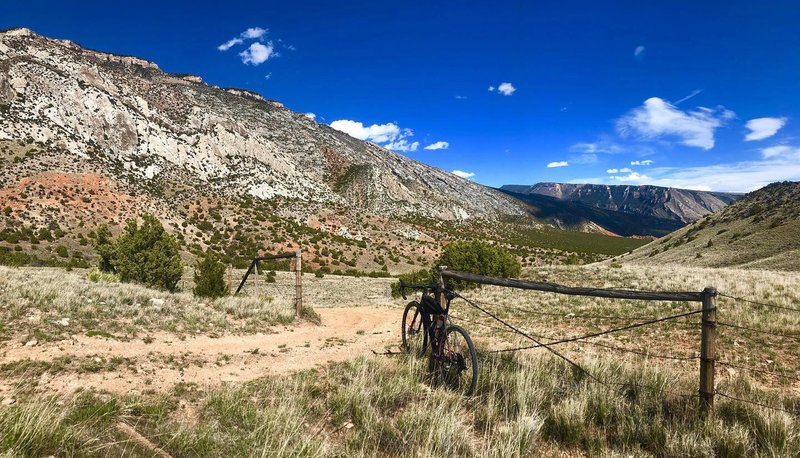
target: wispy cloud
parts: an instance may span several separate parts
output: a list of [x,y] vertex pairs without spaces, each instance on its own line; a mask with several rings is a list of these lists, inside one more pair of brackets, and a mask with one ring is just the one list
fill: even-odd
[[508,82],[503,82],[496,87],[494,86],[489,86],[488,90],[491,92],[496,92],[505,96],[511,96],[517,89],[512,83]]
[[698,95],[704,91],[701,89],[696,89],[686,96],[674,102],[674,105],[679,105],[679,104],[688,100]]
[[455,99],[460,100],[464,100],[468,98],[469,97],[461,95],[457,95],[456,94]]
[[351,120],[337,120],[330,123],[331,127],[361,140],[370,141],[379,144],[385,148],[396,151],[405,152],[416,151],[419,146],[419,142],[410,142],[408,139],[414,135],[413,130],[405,128],[400,128],[396,123],[374,124],[367,126],[360,122]]
[[762,155],[765,159],[780,157],[787,158],[795,158],[800,159],[800,148],[786,145],[775,145],[777,146],[768,147],[761,149]]
[[630,162],[630,165],[635,166],[648,166],[652,165],[654,161],[649,159],[647,160],[634,160]]
[[635,108],[618,120],[616,124],[618,133],[624,137],[635,135],[645,139],[653,139],[667,137],[677,138],[682,144],[707,150],[713,148],[715,143],[714,131],[736,115],[735,113],[720,106],[715,109],[700,107],[693,111],[683,111],[662,99],[655,96],[646,100],[642,106]]
[[444,150],[449,148],[449,142],[445,141],[438,141],[436,142],[431,144],[424,147],[425,150]]
[[243,44],[245,40],[260,39],[267,33],[267,29],[257,27],[249,28],[237,36],[218,46],[217,49],[221,51],[226,51],[236,45]]
[[645,46],[641,45],[640,45],[635,48],[633,53],[634,57],[638,59],[639,60],[643,59],[646,50]]
[[745,127],[751,131],[745,135],[745,141],[752,141],[765,139],[774,135],[786,124],[787,120],[785,117],[778,118],[770,117],[765,117],[748,120]]
[[624,176],[609,177],[609,182],[625,182],[699,190],[741,192],[749,192],[762,187],[773,182],[785,180],[800,180],[800,148],[794,147],[787,147],[777,150],[773,150],[773,154],[766,159],[757,161],[744,161],[683,168],[679,167],[661,167],[649,169],[647,175],[635,174]]
[[476,173],[462,171],[460,170],[453,170],[451,173],[462,178],[468,179],[476,175],[474,174]]
[[[634,171],[630,171],[629,175],[611,175],[609,178],[616,181],[625,182],[639,183],[644,182],[650,180],[650,177],[646,176]],[[620,171],[622,173],[626,173],[621,171]]]
[[567,161],[555,161],[547,164],[547,168],[554,168],[565,167],[569,166],[569,162]]
[[395,151],[404,152],[412,152],[417,150],[419,146],[419,141],[409,142],[406,138],[402,138],[387,144],[383,145],[384,148]]
[[605,171],[609,174],[626,173],[630,173],[634,171],[629,168],[625,167],[626,168],[612,168]]

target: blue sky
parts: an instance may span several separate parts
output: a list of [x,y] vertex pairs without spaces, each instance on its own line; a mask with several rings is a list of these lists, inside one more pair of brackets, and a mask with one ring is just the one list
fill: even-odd
[[210,84],[250,89],[364,139],[373,140],[413,158],[447,170],[464,172],[477,182],[493,186],[551,181],[632,184],[644,183],[726,191],[748,191],[776,180],[800,178],[800,2],[706,1],[554,1],[322,2],[253,2],[42,2],[4,2],[0,28],[26,26],[45,36],[70,39],[90,48],[148,58],[168,72],[197,74]]

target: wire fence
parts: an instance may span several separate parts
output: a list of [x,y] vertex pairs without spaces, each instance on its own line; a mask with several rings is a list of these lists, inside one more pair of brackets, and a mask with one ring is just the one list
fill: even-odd
[[[481,320],[461,315],[450,315],[451,319],[475,324],[484,328],[519,336],[532,343],[531,344],[484,350],[483,354],[511,353],[534,349],[545,349],[586,375],[589,380],[608,386],[631,386],[632,382],[624,383],[606,379],[594,373],[566,354],[553,347],[567,344],[596,346],[613,352],[628,353],[644,357],[685,362],[699,361],[701,366],[701,389],[695,394],[677,393],[665,386],[636,385],[683,397],[711,396],[712,404],[714,394],[729,401],[743,403],[800,417],[800,411],[734,395],[713,386],[713,373],[711,393],[703,393],[702,365],[710,363],[712,372],[715,364],[767,377],[772,377],[800,383],[800,370],[795,373],[767,369],[729,360],[704,357],[702,352],[690,355],[661,353],[617,345],[595,339],[648,326],[670,323],[675,324],[687,324],[696,328],[699,323],[704,327],[703,339],[707,339],[704,331],[718,326],[756,334],[786,341],[800,342],[800,336],[773,330],[759,329],[739,323],[716,320],[717,307],[713,300],[708,308],[704,298],[703,308],[660,316],[625,315],[582,313],[566,313],[530,307],[523,307],[470,298],[454,292],[454,299],[460,299],[490,320]],[[543,335],[524,329],[501,316],[498,310],[521,312],[527,316],[629,323],[579,335],[559,337]],[[558,285],[529,282],[518,280],[507,281],[469,274],[455,273],[455,278],[463,280],[466,275],[480,284],[482,279],[489,278],[487,284],[568,294],[625,298],[651,295],[658,300],[670,300],[669,293],[652,293],[615,289],[607,290],[596,288],[571,288]],[[719,296],[753,306],[789,312],[800,312],[798,308],[719,293]],[[690,293],[675,293],[675,301],[692,300],[687,298]],[[700,314],[704,315],[701,323],[684,321]],[[753,338],[737,332],[737,337]],[[443,270],[443,276],[449,275]]]

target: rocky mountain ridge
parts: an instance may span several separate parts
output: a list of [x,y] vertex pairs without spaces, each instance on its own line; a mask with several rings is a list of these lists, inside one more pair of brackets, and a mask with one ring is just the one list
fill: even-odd
[[419,214],[454,220],[522,213],[515,201],[493,190],[352,137],[289,110],[282,105],[245,90],[218,88],[204,84],[198,77],[166,74],[148,60],[87,50],[71,42],[45,38],[25,29],[15,29],[0,33],[0,140],[24,141],[58,149],[77,159],[91,160],[111,174],[119,168],[143,181],[161,178],[187,180],[228,196],[279,197],[321,204],[337,204],[379,214]]
[[562,200],[580,202],[598,208],[674,221],[684,224],[693,222],[708,214],[719,211],[732,202],[740,198],[741,194],[701,191],[645,185],[613,185],[557,183],[545,182],[532,185],[505,185],[500,189],[521,194],[536,194],[549,196]]

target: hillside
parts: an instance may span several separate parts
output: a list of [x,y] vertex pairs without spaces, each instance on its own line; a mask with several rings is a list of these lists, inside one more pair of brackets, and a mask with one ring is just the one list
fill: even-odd
[[[126,220],[147,212],[155,214],[178,239],[188,260],[208,248],[222,254],[226,262],[242,267],[256,254],[304,248],[308,268],[335,271],[405,271],[428,265],[448,239],[481,238],[509,244],[507,235],[554,229],[529,217],[523,204],[505,194],[349,136],[252,92],[206,85],[199,77],[164,73],[154,62],[85,49],[70,41],[45,38],[23,28],[0,32],[0,210],[0,263],[13,264],[86,266],[91,260],[94,229],[103,222],[119,233]],[[550,262],[578,251],[588,262],[620,251],[607,247],[637,244],[606,243],[607,236],[595,234],[592,242],[583,234],[554,246],[537,235],[532,242],[516,236],[510,247],[531,263]],[[585,246],[604,246],[598,252]]]
[[636,186],[624,185],[577,184],[561,183],[539,183],[534,185],[505,185],[500,189],[521,194],[534,194],[550,196],[562,200],[577,201],[590,206],[603,209],[673,221],[680,223],[678,227],[697,220],[706,215],[720,210],[742,196],[738,194],[700,191],[645,185]]
[[800,183],[796,182],[775,183],[753,192],[723,210],[640,248],[620,258],[621,261],[652,264],[675,263],[694,266],[755,268],[779,270],[800,270]]

